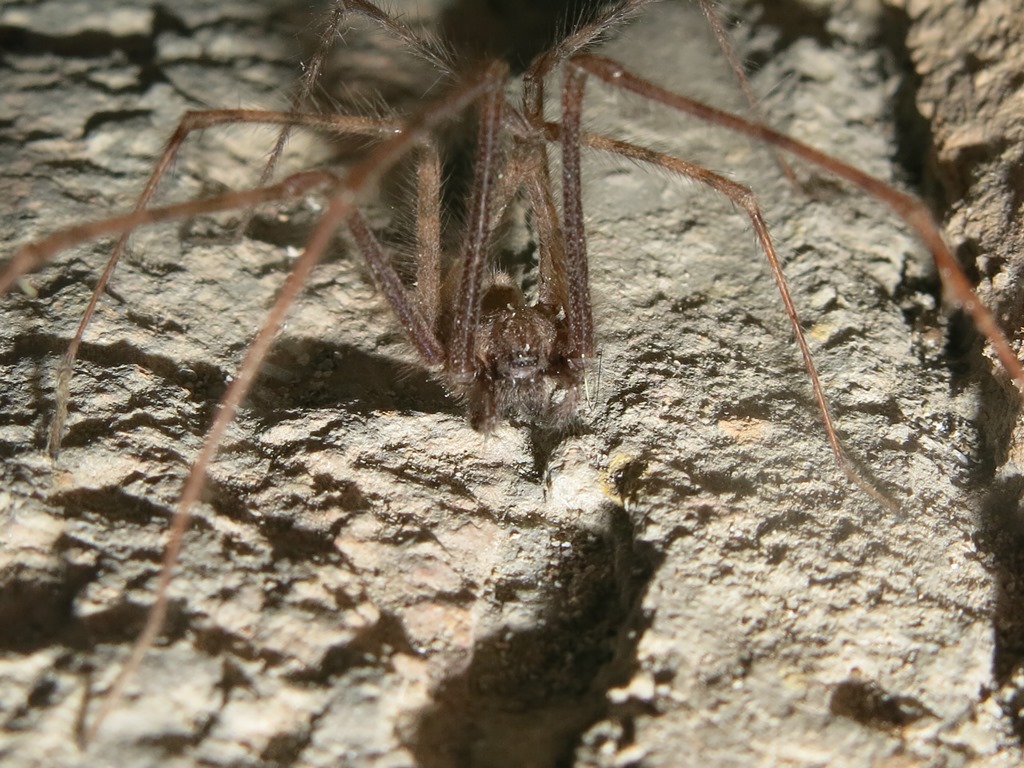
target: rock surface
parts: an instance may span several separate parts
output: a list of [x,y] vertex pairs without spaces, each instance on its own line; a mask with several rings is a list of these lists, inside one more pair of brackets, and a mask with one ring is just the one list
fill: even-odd
[[[173,583],[169,626],[93,745],[81,752],[74,739],[124,662],[153,597],[169,514],[218,400],[318,211],[318,200],[260,210],[243,239],[229,240],[231,215],[139,231],[87,336],[73,383],[70,425],[57,463],[44,453],[56,361],[71,335],[109,245],[88,242],[24,281],[37,294],[6,297],[0,329],[3,477],[0,499],[0,752],[6,765],[585,766],[1020,765],[1024,693],[1024,617],[1015,420],[1019,401],[961,322],[945,324],[927,252],[887,209],[797,165],[801,189],[785,181],[770,151],[593,84],[587,88],[587,125],[724,171],[760,196],[847,448],[901,507],[893,514],[850,486],[834,465],[780,301],[745,218],[707,190],[612,158],[587,157],[584,199],[602,360],[591,403],[568,435],[510,425],[483,437],[417,362],[345,243],[317,270],[214,465]],[[1020,2],[865,2],[749,4],[736,44],[760,69],[754,80],[770,123],[891,182],[932,193],[950,219],[948,234],[1014,330],[1020,243],[1020,41],[1007,26]],[[299,60],[308,55],[309,19],[284,5],[187,0],[170,9],[120,0],[0,6],[0,236],[5,250],[58,228],[127,209],[184,109],[283,106]],[[659,83],[733,109],[743,102],[697,11],[682,2],[649,8],[603,51]],[[211,132],[189,143],[163,196],[178,200],[254,184],[274,133],[245,128]],[[349,110],[379,90],[400,104],[433,76],[363,24],[348,34],[327,80]],[[298,136],[288,150],[288,168],[315,166],[343,149]],[[374,205],[371,218],[385,231],[401,230],[409,207]],[[430,26],[434,11],[423,1],[406,9],[407,23]],[[445,19],[480,29],[469,4],[456,4]]]

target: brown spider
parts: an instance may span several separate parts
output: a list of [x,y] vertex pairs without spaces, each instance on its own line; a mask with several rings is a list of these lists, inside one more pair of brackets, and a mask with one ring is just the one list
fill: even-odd
[[[558,124],[544,124],[527,108],[506,99],[502,72],[481,70],[452,95],[439,95],[432,108],[413,113],[424,129],[419,133],[406,127],[402,137],[385,143],[352,169],[344,182],[356,188],[360,173],[378,176],[390,152],[416,154],[419,209],[416,224],[420,257],[415,268],[416,289],[411,292],[371,229],[345,196],[338,198],[326,222],[346,220],[384,298],[423,362],[442,373],[450,388],[469,400],[471,422],[480,429],[492,431],[506,414],[563,423],[576,409],[595,350],[584,249],[578,152],[582,143],[680,173],[692,173],[725,189],[729,182],[666,155],[592,134],[573,139],[581,114],[582,82],[573,82],[573,73],[588,72],[667,103],[674,97],[643,81],[636,81],[599,57],[577,60],[564,92],[564,116]],[[442,259],[440,205],[440,161],[432,138],[435,121],[455,115],[471,102],[482,105],[477,154],[465,228],[469,233],[464,261],[470,268],[445,272]],[[494,225],[517,198],[525,198],[540,254],[535,303],[526,302],[516,281],[487,273],[486,256]],[[302,184],[335,183],[330,177],[311,172],[289,177],[288,188],[277,185],[270,193],[220,197],[220,206],[235,208],[254,201],[295,195]],[[213,430],[223,431],[253,378],[262,352],[257,340],[254,365],[244,367],[225,396],[227,404]],[[275,305],[284,311],[306,279],[314,259],[301,258]],[[180,509],[189,509],[218,439],[215,431],[208,439]],[[561,172],[546,168],[544,141],[560,142],[564,152]],[[564,221],[552,200],[551,176],[562,175]],[[362,129],[378,132],[396,127],[393,119],[370,119]],[[144,648],[163,620],[157,609],[138,648]],[[625,499],[635,494],[634,479],[617,482],[616,491]],[[887,189],[875,188],[893,204],[914,202]],[[275,334],[275,321],[269,319],[259,337],[266,346]],[[181,538],[175,535],[167,559],[173,562]],[[192,210],[210,213],[215,204],[201,203]],[[743,202],[743,191],[733,185],[734,202]],[[314,234],[311,251],[327,240]],[[841,449],[830,426],[829,436],[837,453]],[[765,129],[754,129],[755,136],[769,137]],[[90,225],[88,235],[99,235],[99,227]],[[428,143],[411,149],[415,137]],[[181,528],[187,518],[181,512],[176,519]],[[766,248],[766,229],[758,234]],[[301,125],[299,117],[281,118]],[[166,607],[162,586],[159,604]]]

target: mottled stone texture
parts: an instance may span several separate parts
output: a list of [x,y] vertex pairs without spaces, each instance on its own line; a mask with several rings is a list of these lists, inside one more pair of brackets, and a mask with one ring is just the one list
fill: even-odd
[[[901,504],[895,515],[851,488],[833,463],[776,290],[744,217],[707,190],[608,157],[585,157],[585,205],[602,364],[577,428],[563,435],[515,424],[483,437],[417,362],[344,241],[316,272],[212,470],[174,581],[169,626],[90,749],[73,743],[84,703],[91,714],[124,660],[151,602],[170,511],[222,391],[318,212],[318,200],[261,209],[243,239],[230,238],[230,214],[138,232],[81,350],[65,447],[55,464],[43,452],[57,357],[68,342],[109,244],[91,242],[64,253],[0,305],[0,452],[0,757],[6,766],[568,766],[1018,766],[1024,681],[1016,393],[993,368],[964,322],[939,313],[929,256],[889,210],[798,164],[799,187],[785,181],[770,151],[596,85],[587,87],[587,125],[709,165],[752,187],[763,203],[848,450]],[[933,201],[955,246],[1012,333],[1020,324],[1022,70],[1020,0],[789,2],[742,4],[736,38],[772,124]],[[309,9],[278,3],[185,1],[159,6],[119,0],[4,2],[0,7],[0,234],[4,250],[57,228],[129,208],[164,141],[187,108],[282,105],[311,39]],[[668,1],[649,9],[605,50],[652,80],[731,108],[743,105],[726,67],[691,5]],[[325,85],[340,110],[368,109],[374,91],[407,109],[434,75],[362,23],[347,35]],[[212,131],[190,142],[162,196],[175,200],[253,184],[274,134],[247,128]],[[399,179],[369,207],[375,226],[399,244],[412,214]],[[290,169],[317,165],[354,149],[297,136],[286,158]],[[468,2],[447,6],[449,27],[484,29]],[[408,23],[431,25],[431,3],[408,4]],[[519,250],[533,236],[521,222],[508,237]]]

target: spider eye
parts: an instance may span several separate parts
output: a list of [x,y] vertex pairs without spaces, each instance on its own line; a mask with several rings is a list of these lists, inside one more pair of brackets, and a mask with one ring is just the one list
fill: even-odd
[[508,360],[508,375],[514,379],[519,379],[531,377],[537,373],[539,365],[539,360],[536,354],[517,353]]

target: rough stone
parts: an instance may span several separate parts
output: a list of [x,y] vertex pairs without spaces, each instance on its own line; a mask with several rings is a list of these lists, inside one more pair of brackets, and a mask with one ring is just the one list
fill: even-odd
[[[227,238],[234,215],[141,230],[87,334],[74,379],[67,439],[55,464],[44,453],[56,361],[72,334],[109,244],[90,242],[62,254],[1,303],[0,753],[6,765],[335,766],[1020,765],[1024,638],[1014,422],[1019,402],[960,321],[945,322],[927,252],[885,206],[830,183],[818,169],[795,165],[799,185],[786,182],[771,151],[594,84],[587,86],[587,126],[710,166],[753,188],[763,205],[846,446],[868,475],[900,502],[893,513],[851,486],[834,464],[776,289],[744,217],[707,189],[612,158],[586,157],[584,201],[602,360],[578,428],[559,435],[512,424],[482,436],[403,344],[401,334],[345,243],[317,270],[209,474],[171,589],[172,611],[164,633],[93,744],[81,751],[74,740],[126,658],[152,600],[172,507],[219,398],[320,208],[316,199],[261,210],[243,239]],[[1021,230],[1011,162],[1019,153],[1021,44],[1008,27],[1017,1],[850,2],[744,5],[736,38],[771,124],[902,187],[942,194],[948,234],[1015,331]],[[127,209],[183,110],[235,106],[281,107],[308,45],[309,20],[287,6],[193,1],[164,7],[54,0],[0,7],[0,237],[4,252],[55,229]],[[603,50],[653,81],[732,109],[743,105],[697,11],[683,2],[653,5]],[[254,184],[274,133],[247,128],[208,132],[189,143],[162,198],[183,199]],[[360,24],[329,68],[343,104],[363,106],[374,89],[400,102],[433,74]],[[288,150],[289,169],[323,163],[350,150],[304,136]],[[375,203],[371,217],[384,231],[400,231],[410,213]],[[432,4],[417,2],[405,20],[430,23]]]

